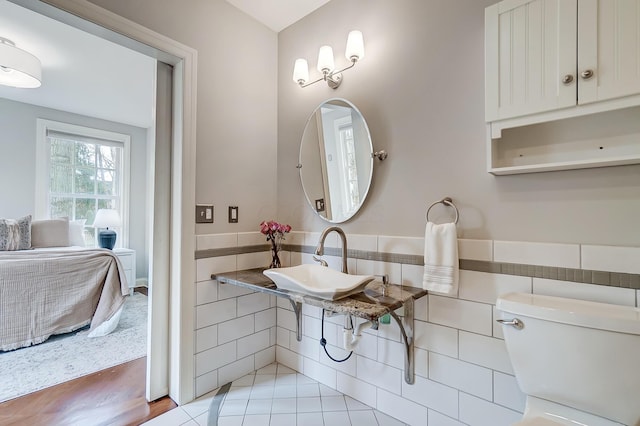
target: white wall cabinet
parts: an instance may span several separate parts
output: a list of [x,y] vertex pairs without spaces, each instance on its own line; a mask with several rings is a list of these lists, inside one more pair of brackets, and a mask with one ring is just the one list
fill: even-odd
[[602,166],[640,162],[640,153],[636,148],[638,134],[625,140],[616,139],[614,145],[593,147],[588,144],[573,143],[577,150],[575,158],[571,158],[571,148],[562,148],[563,159],[554,158],[549,140],[539,141],[541,145],[500,152],[502,130],[633,107],[640,104],[640,0],[505,0],[486,9],[485,18],[485,117],[489,124],[488,141],[488,168],[491,173],[502,174]]
[[563,85],[562,80],[564,75],[575,76],[577,41],[576,37],[577,17],[577,0],[511,0],[501,2],[486,9],[485,18],[485,28],[486,102],[485,109],[486,121],[493,121],[536,113],[576,105],[576,84]]
[[576,79],[578,83],[578,104],[583,104],[628,96],[640,93],[640,0],[578,0],[578,75]]

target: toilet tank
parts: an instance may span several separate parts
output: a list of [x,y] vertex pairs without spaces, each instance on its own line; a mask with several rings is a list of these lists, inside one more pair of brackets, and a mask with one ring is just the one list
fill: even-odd
[[640,309],[631,307],[577,300],[557,297],[519,293],[511,293],[498,298],[496,305],[500,318],[508,320],[518,318],[525,326],[521,329],[507,325],[503,326],[505,341],[518,383],[522,391],[526,394],[568,406],[628,425],[640,425]]

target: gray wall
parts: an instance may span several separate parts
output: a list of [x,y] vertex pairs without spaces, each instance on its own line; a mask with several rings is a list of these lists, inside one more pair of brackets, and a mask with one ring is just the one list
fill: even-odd
[[65,112],[4,99],[0,99],[0,164],[0,217],[14,218],[34,213],[35,203],[35,162],[36,140],[36,120],[40,118],[127,134],[131,136],[131,173],[130,222],[129,247],[137,251],[137,278],[147,277],[146,230],[146,199],[135,194],[146,194],[147,166],[147,133],[146,129]]
[[[262,219],[275,219],[276,208],[277,96],[277,34],[222,0],[141,0],[134,2],[127,0],[90,0],[94,3],[197,50],[198,56],[196,202],[200,204],[214,204],[215,223],[196,225],[196,234],[225,232],[256,231]],[[239,206],[239,224],[228,224],[228,206]]]
[[[322,100],[333,97],[346,97],[360,109],[368,121],[375,149],[387,149],[390,158],[383,162],[375,161],[373,187],[361,213],[343,227],[349,232],[409,236],[423,236],[425,211],[430,203],[445,196],[451,196],[460,209],[460,236],[468,238],[631,245],[640,246],[640,165],[496,177],[486,172],[484,105],[484,8],[495,0],[333,0],[314,13],[281,32],[278,39],[278,219],[290,222],[295,230],[320,230],[327,224],[317,218],[306,204],[296,169],[299,144],[307,117]],[[301,90],[291,79],[295,58],[307,58],[313,76],[318,50],[322,44],[332,44],[337,66],[346,63],[344,52],[347,34],[352,29],[362,30],[365,40],[365,58],[353,69],[345,72],[342,86],[335,91],[320,83]]]

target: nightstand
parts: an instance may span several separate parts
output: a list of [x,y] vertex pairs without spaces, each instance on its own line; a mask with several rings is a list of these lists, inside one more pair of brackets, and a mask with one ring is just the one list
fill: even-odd
[[136,280],[136,254],[135,250],[124,248],[116,248],[112,250],[118,257],[123,267],[126,278],[130,292],[130,295],[132,295]]

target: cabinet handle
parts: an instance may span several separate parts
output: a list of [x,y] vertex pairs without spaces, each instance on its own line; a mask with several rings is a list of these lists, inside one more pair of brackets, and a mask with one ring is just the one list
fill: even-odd
[[564,85],[568,85],[572,83],[574,79],[574,78],[572,74],[567,74],[562,78],[562,82]]
[[589,69],[581,72],[581,77],[585,80],[587,80],[594,76],[594,71]]

